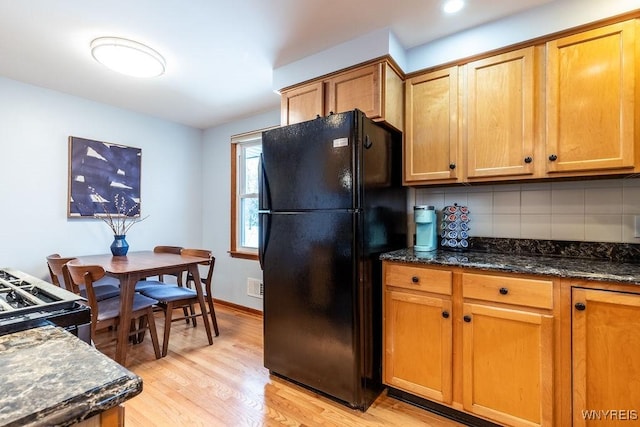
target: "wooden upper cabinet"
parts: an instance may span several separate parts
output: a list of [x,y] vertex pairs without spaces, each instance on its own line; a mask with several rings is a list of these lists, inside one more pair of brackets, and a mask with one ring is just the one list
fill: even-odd
[[547,107],[546,164],[548,173],[596,171],[632,172],[637,155],[635,146],[636,106],[637,98],[635,86],[638,67],[637,20],[630,20],[547,42]]
[[539,160],[534,158],[535,112],[535,51],[533,46],[468,63],[464,67],[467,81],[466,100],[466,125],[465,140],[467,164],[466,173],[471,182],[473,178],[494,177],[521,177],[534,174],[534,162]]
[[382,87],[381,83],[382,75],[382,64],[376,64],[366,67],[339,74],[332,78],[326,80],[328,100],[327,107],[329,113],[334,112],[334,113],[352,110],[357,108],[364,112],[367,117],[372,118],[378,118],[382,116],[381,108],[382,92]]
[[402,131],[403,117],[402,105],[403,87],[403,79],[385,59],[371,64],[345,71],[335,73],[325,78],[288,89],[283,90],[281,94],[281,124],[286,125],[312,119],[319,115],[323,116],[332,113],[339,113],[352,110],[356,108],[364,112],[366,116],[376,121],[383,121]]
[[364,112],[366,116],[376,121],[383,121],[402,131],[403,116],[402,111],[402,98],[403,80],[387,61],[383,61],[349,71],[343,72],[325,80],[326,96],[326,105],[325,114],[336,113],[352,110],[356,108]]
[[282,92],[281,97],[281,125],[287,125],[301,122],[313,119],[320,115],[324,115],[324,91],[322,82],[314,82]]
[[407,184],[456,182],[460,168],[458,164],[458,67],[453,67],[409,78],[405,83],[405,102],[404,181]]

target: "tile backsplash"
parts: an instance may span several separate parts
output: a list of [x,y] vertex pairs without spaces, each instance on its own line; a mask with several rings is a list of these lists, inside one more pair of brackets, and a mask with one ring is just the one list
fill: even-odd
[[470,210],[470,237],[485,237],[608,242],[640,243],[640,238],[635,236],[635,217],[640,215],[640,178],[620,178],[599,180],[492,185],[479,185],[456,187],[418,188],[409,190],[409,201],[410,223],[413,228],[412,205],[434,205],[440,214],[443,207],[455,203],[468,206]]

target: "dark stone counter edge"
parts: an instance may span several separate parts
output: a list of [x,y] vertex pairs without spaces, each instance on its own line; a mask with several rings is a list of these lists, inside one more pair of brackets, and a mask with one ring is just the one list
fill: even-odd
[[[142,379],[136,375],[132,377],[124,377],[106,384],[62,402],[57,405],[29,415],[5,425],[5,427],[18,427],[28,425],[40,425],[65,427],[83,421],[117,406],[142,392]],[[92,395],[95,399],[89,399]],[[97,399],[98,404],[94,404]]]
[[384,261],[392,261],[412,264],[437,265],[513,273],[541,275],[565,278],[619,283],[624,284],[640,285],[640,264],[630,263],[618,263],[611,261],[543,256],[506,254],[479,252],[472,251],[458,252],[439,250],[429,253],[419,253],[417,256],[411,247],[382,254],[379,258]]

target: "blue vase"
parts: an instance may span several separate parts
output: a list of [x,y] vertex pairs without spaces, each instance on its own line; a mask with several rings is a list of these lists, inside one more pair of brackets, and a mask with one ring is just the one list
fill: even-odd
[[124,256],[128,253],[129,245],[125,239],[127,235],[114,235],[114,240],[110,247],[113,256]]

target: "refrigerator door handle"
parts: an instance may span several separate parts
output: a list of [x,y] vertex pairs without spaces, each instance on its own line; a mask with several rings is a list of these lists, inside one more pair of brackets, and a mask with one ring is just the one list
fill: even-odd
[[260,157],[258,176],[259,194],[259,210],[270,210],[270,198],[268,181],[265,173],[264,164],[264,158],[262,153]]
[[258,253],[259,263],[262,270],[264,270],[264,256],[266,248],[269,238],[270,218],[270,214],[266,213],[259,213],[259,238]]

